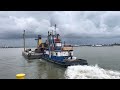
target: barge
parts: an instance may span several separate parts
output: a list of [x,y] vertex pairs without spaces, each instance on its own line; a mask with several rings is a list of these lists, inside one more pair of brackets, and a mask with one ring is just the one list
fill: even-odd
[[27,59],[40,59],[44,51],[43,48],[43,44],[41,47],[42,42],[41,35],[38,35],[38,38],[34,40],[37,40],[37,48],[36,48],[33,50],[29,48],[27,50],[25,47],[25,29],[24,31],[23,37],[24,41],[24,51],[22,51],[22,56],[23,56]]

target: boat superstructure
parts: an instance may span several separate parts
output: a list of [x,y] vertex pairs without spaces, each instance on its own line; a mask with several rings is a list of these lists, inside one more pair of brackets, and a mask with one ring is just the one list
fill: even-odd
[[[58,64],[66,66],[75,65],[87,65],[87,61],[82,59],[77,59],[77,57],[74,57],[73,54],[73,47],[74,46],[65,44],[65,41],[63,45],[62,42],[60,38],[60,35],[56,33],[56,30],[55,32],[54,34],[53,31],[51,32],[48,31],[47,41],[46,39],[45,44],[47,46],[44,46],[45,50],[44,48],[44,52],[42,56],[42,59],[50,61]],[[56,29],[56,25],[55,24],[55,29]]]

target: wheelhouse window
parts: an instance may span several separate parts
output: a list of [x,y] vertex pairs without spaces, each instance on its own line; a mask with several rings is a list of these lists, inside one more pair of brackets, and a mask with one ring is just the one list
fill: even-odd
[[58,54],[59,53],[56,53],[56,57]]

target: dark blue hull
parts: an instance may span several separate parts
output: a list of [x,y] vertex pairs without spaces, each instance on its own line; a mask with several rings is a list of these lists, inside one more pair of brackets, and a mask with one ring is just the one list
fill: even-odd
[[43,60],[51,62],[62,66],[65,67],[77,65],[88,65],[87,60],[82,59],[78,59],[73,61],[66,61],[68,60],[61,61],[53,60],[47,57],[43,56],[40,57],[43,59]]

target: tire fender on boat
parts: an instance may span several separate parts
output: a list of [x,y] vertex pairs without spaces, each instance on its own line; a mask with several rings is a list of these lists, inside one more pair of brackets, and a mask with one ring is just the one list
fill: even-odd
[[28,53],[28,57],[32,56],[31,55],[31,53]]

